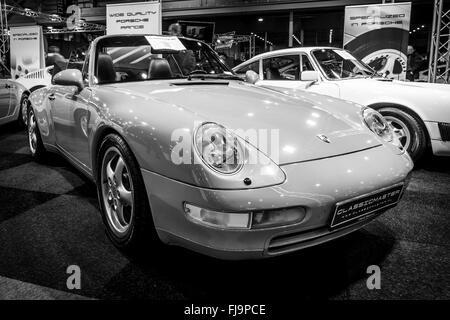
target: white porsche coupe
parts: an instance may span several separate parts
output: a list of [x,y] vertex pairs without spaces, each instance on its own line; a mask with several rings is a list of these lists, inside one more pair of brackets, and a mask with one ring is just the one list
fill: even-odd
[[323,47],[300,47],[268,52],[256,56],[232,69],[238,74],[253,73],[254,84],[290,94],[301,95],[302,90],[324,94],[358,103],[379,110],[393,127],[404,147],[410,154],[414,161],[418,161],[423,155],[427,148],[431,148],[432,152],[436,155],[450,156],[450,85],[424,83],[406,82],[388,79],[375,72],[367,65],[343,49]]

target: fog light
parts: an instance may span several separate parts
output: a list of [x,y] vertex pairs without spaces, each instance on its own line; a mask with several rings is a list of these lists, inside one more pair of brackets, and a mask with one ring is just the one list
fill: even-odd
[[304,219],[306,212],[304,208],[300,207],[294,207],[296,208],[291,208],[258,212],[254,213],[252,221],[252,228],[263,228],[272,227],[291,224],[297,223]]
[[184,208],[186,214],[195,221],[202,224],[214,227],[222,228],[237,229],[250,229],[251,213],[230,213],[215,211],[198,207],[187,203],[185,203]]

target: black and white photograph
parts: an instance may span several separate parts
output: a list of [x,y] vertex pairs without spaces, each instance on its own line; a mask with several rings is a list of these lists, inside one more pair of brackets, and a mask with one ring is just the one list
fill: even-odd
[[176,319],[300,319],[302,304],[327,302],[337,306],[348,301],[450,300],[450,0],[131,0],[0,0],[0,301],[70,301],[70,308],[105,301],[111,304],[110,310],[132,308],[118,303],[143,300],[142,308],[155,317],[157,311]]

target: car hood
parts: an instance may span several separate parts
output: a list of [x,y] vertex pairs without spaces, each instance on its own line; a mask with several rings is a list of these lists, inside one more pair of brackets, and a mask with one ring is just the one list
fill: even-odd
[[[276,152],[266,152],[278,165],[340,155],[380,145],[380,141],[363,123],[360,116],[361,107],[343,101],[320,95],[310,95],[306,97],[294,97],[237,81],[229,81],[175,80],[177,81],[143,82],[108,85],[115,88],[111,92],[126,94],[128,101],[135,101],[136,108],[144,108],[150,101],[157,102],[152,105],[169,105],[191,114],[188,118],[192,119],[193,114],[198,121],[211,121],[222,125],[246,139],[244,132],[255,129],[270,140],[271,132],[275,137],[263,151],[276,150]],[[172,125],[180,123],[184,128],[187,124],[180,119],[174,119]],[[319,139],[320,134],[328,137],[329,143]],[[332,109],[341,111],[332,113]]]

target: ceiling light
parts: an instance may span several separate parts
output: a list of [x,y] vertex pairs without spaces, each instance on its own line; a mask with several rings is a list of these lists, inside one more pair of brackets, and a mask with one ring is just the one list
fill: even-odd
[[262,18],[258,18],[259,23],[260,22],[263,22],[265,20]]

